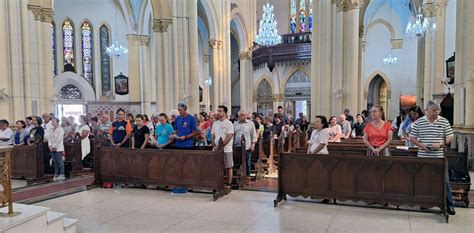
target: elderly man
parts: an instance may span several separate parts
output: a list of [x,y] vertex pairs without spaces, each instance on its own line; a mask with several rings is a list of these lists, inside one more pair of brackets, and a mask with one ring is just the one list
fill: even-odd
[[45,132],[44,137],[44,142],[48,142],[49,138],[53,131],[53,126],[51,120],[54,117],[52,117],[48,114],[47,113],[43,113],[42,115],[43,123],[42,127],[43,127]]
[[244,111],[238,111],[238,120],[234,124],[234,146],[241,146],[241,140],[242,134],[245,138],[246,156],[246,177],[250,176],[251,162],[251,154],[255,148],[255,144],[257,141],[257,135],[254,123],[250,120],[247,119],[248,113]]
[[[439,104],[431,100],[427,102],[426,111],[426,115],[420,118],[413,124],[411,133],[410,134],[410,140],[419,147],[418,153],[418,157],[444,157],[444,147],[452,142],[454,137],[452,129],[449,122],[446,118],[439,116],[440,110]],[[446,192],[447,196],[447,210],[448,214],[453,215],[455,214],[451,189],[448,173],[448,165],[446,162],[445,169],[445,174],[447,182],[447,188]]]
[[0,146],[5,146],[14,144],[13,143],[13,132],[9,127],[9,123],[7,120],[3,119],[1,120],[0,121]]
[[341,126],[342,130],[341,139],[349,139],[351,134],[352,129],[351,128],[351,121],[350,123],[347,119],[346,121],[346,116],[345,114],[341,114],[339,118],[340,122],[339,123]]

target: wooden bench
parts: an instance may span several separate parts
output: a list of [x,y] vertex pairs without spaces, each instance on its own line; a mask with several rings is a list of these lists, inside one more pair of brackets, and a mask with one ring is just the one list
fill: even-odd
[[199,150],[195,149],[191,150],[165,149],[138,149],[101,147],[100,144],[94,148],[95,152],[95,180],[96,184],[101,184],[105,182],[135,184],[139,185],[143,184],[164,185],[174,187],[182,187],[196,189],[212,190],[214,201],[225,194],[224,185],[224,167],[223,148],[221,145],[219,151]]
[[369,204],[374,203],[384,204],[388,203],[398,206],[405,204],[412,206],[418,205],[424,208],[438,207],[445,216],[447,222],[449,217],[447,213],[445,199],[446,194],[444,168],[446,159],[438,158],[394,157],[372,157],[355,155],[349,156],[341,154],[321,155],[309,155],[301,153],[280,153],[279,167],[278,194],[273,206],[286,199],[286,194],[294,197],[298,196],[339,200],[345,200],[362,201]]
[[43,158],[44,148],[48,146],[42,142],[37,144],[31,145],[21,145],[15,146],[11,153],[12,171],[12,177],[15,178],[36,179],[44,177],[44,162]]

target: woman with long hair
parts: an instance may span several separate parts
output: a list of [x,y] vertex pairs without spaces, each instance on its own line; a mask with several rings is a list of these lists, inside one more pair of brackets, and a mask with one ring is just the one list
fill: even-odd
[[405,140],[405,145],[410,147],[414,147],[415,145],[409,139],[410,134],[412,125],[420,118],[424,116],[425,115],[421,107],[415,105],[410,108],[408,117],[405,120],[401,125],[401,129],[402,135]]
[[390,154],[388,147],[392,140],[393,134],[393,129],[390,123],[385,121],[384,112],[382,106],[373,106],[370,110],[370,116],[372,121],[367,124],[364,129],[364,137],[363,135],[364,143],[367,145],[368,149],[367,155],[372,156],[389,156]]

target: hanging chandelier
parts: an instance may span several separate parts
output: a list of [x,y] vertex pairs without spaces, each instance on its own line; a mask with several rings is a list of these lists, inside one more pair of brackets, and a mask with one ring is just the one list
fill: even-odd
[[386,64],[393,64],[397,63],[398,59],[396,56],[393,56],[389,53],[387,57],[383,58],[383,63]]
[[256,37],[256,43],[263,46],[274,46],[280,43],[281,43],[281,37],[278,33],[277,26],[277,22],[275,21],[275,17],[273,13],[273,6],[271,5],[267,2],[263,7],[263,14],[262,18],[259,23],[259,29],[258,34]]
[[416,19],[411,19],[406,28],[406,34],[411,37],[417,36],[420,40],[421,39],[425,36],[426,33],[430,35],[433,35],[437,30],[437,26],[435,22],[430,22],[429,19],[424,17],[421,11],[420,7],[416,16]]
[[120,44],[118,41],[113,41],[113,42],[110,46],[106,48],[106,53],[111,57],[119,58],[119,57],[128,53],[128,49]]

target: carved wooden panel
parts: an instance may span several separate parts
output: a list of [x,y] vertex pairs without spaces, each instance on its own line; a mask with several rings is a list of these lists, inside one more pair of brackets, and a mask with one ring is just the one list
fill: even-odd
[[43,147],[47,145],[41,143],[37,145],[25,145],[15,146],[11,153],[12,171],[12,177],[17,178],[25,177],[26,179],[30,179],[39,178],[44,176],[43,153]]

